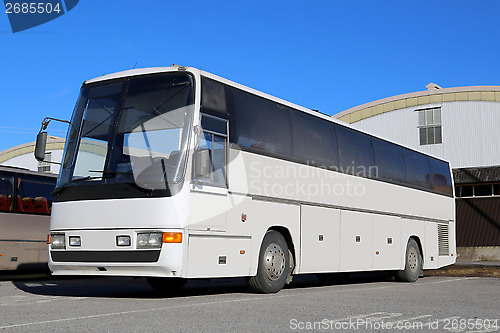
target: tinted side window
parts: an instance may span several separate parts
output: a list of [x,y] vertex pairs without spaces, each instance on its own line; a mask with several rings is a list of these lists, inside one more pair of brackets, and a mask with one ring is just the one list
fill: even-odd
[[53,199],[50,193],[54,190],[56,179],[50,178],[38,177],[27,175],[18,175],[17,208],[17,212],[21,213],[25,213],[49,215],[51,211],[52,203]]
[[233,109],[233,113],[232,122],[230,128],[230,141],[239,145],[263,152],[279,155],[291,156],[292,150],[290,125],[288,108],[276,103],[236,89],[232,89]]
[[406,175],[406,179],[408,184],[419,187],[424,188],[431,188],[431,180],[428,162],[427,161],[427,156],[414,151],[409,150],[403,148],[403,154],[405,163]]
[[291,116],[293,139],[293,157],[298,159],[311,165],[317,165],[322,167],[337,168],[338,166],[337,146],[333,124],[305,113],[292,110]]
[[203,108],[210,110],[218,114],[223,115],[227,115],[227,103],[225,89],[224,85],[216,81],[202,77],[201,90],[202,94],[201,95],[202,99],[201,103]]
[[443,161],[438,160],[434,158],[428,157],[429,162],[431,174],[431,178],[432,190],[436,192],[448,195],[452,195],[451,175],[450,174],[449,164]]
[[[220,134],[222,134],[227,137],[227,120],[209,115],[210,114],[203,114],[202,112],[201,122],[201,126],[204,131],[208,131],[213,132]],[[205,111],[207,109],[202,109],[201,112]]]
[[13,210],[12,198],[13,192],[14,177],[10,173],[0,172],[0,212],[8,212]]
[[405,182],[405,169],[401,147],[379,139],[372,138],[372,141],[377,169],[377,178],[397,182]]
[[376,172],[373,156],[373,151],[371,143],[371,139],[368,135],[337,125],[336,129],[339,151],[339,157],[340,171],[346,173],[364,177],[374,177]]

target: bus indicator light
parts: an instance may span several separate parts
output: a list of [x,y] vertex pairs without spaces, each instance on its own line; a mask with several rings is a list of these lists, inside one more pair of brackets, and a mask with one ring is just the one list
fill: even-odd
[[182,233],[168,232],[164,232],[163,235],[163,243],[182,243]]
[[47,236],[47,244],[50,244],[51,242],[51,236],[49,233]]

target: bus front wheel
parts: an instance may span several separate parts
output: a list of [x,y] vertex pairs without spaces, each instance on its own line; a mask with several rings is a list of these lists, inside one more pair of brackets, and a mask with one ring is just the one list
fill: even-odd
[[251,290],[258,293],[275,293],[281,290],[285,284],[291,272],[290,257],[290,252],[286,241],[282,235],[276,231],[268,231],[264,237],[259,254],[259,261],[257,275],[249,278],[248,283]]
[[397,281],[408,282],[413,282],[417,280],[420,274],[422,267],[422,257],[417,243],[412,237],[407,244],[405,259],[405,266],[404,270],[396,272],[395,277]]

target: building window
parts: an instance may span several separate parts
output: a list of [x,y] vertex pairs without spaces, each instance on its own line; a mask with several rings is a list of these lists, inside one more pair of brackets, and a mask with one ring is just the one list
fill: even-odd
[[441,107],[432,108],[416,110],[419,119],[418,128],[420,140],[420,145],[438,144],[442,143],[442,137],[441,114]]
[[38,171],[41,172],[47,172],[47,173],[51,172],[51,152],[46,152],[45,154],[45,158],[43,162],[39,162],[38,167]]
[[485,184],[463,185],[456,185],[455,190],[455,197],[483,197],[500,196],[500,184]]

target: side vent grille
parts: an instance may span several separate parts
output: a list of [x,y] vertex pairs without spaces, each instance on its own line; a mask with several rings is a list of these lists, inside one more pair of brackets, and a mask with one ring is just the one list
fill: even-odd
[[448,256],[449,254],[449,229],[448,225],[444,224],[438,224],[438,236],[439,252],[439,256]]

